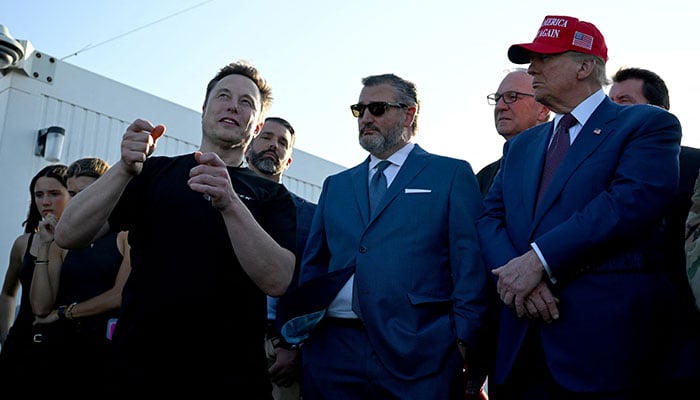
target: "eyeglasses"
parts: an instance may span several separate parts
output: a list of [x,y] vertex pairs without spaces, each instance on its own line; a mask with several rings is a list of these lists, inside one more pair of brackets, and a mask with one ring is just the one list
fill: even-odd
[[401,103],[377,102],[371,102],[367,104],[355,104],[350,106],[350,108],[354,117],[358,118],[363,115],[366,108],[372,115],[377,117],[382,115],[386,112],[389,107],[402,108],[407,108],[408,105]]
[[534,97],[534,95],[515,91],[507,91],[501,94],[497,93],[491,94],[487,96],[487,100],[489,105],[496,105],[500,99],[504,99],[503,100],[505,104],[510,104],[514,103],[519,100],[519,97]]

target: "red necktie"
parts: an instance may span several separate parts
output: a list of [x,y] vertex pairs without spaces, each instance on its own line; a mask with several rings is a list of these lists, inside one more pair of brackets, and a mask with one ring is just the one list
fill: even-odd
[[560,120],[552,141],[547,152],[538,193],[537,202],[538,203],[549,185],[554,175],[570,146],[570,140],[569,129],[577,123],[576,118],[571,114],[566,113]]

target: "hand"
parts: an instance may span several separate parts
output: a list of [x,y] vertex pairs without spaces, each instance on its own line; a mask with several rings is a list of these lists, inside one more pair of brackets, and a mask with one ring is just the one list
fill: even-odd
[[51,244],[54,240],[54,234],[56,225],[58,221],[54,214],[47,214],[39,223],[39,237],[40,243],[45,244]]
[[557,304],[560,300],[554,296],[549,288],[544,281],[541,281],[530,294],[525,298],[525,312],[522,316],[519,312],[518,315],[520,318],[526,315],[530,318],[535,319],[542,319],[543,321],[548,323],[559,318],[559,313]]
[[281,387],[288,387],[300,380],[300,366],[298,362],[299,350],[297,349],[286,349],[282,347],[275,347],[276,357],[275,362],[270,366],[269,371],[270,377],[272,382]]
[[33,322],[33,325],[42,324],[49,324],[58,321],[59,319],[58,315],[57,310],[52,310],[50,313],[43,317],[37,316],[35,314],[35,318]]
[[525,315],[525,308],[524,303],[526,298],[543,278],[544,271],[544,267],[535,253],[533,249],[518,257],[513,258],[509,262],[502,266],[493,270],[492,273],[498,277],[497,286],[497,290],[502,301],[508,306],[514,306],[519,315]]
[[157,139],[165,132],[165,125],[160,125],[154,126],[149,122],[145,120],[137,119],[128,127],[122,139],[121,148],[121,160],[125,166],[128,173],[132,175],[138,175],[141,171],[146,158],[155,151]]
[[220,210],[226,209],[232,205],[234,201],[238,201],[238,195],[233,189],[227,167],[226,165],[216,153],[210,152],[206,153],[196,152],[194,154],[199,165],[190,170],[190,178],[188,182],[189,187],[193,190],[202,193],[211,203],[216,208]]

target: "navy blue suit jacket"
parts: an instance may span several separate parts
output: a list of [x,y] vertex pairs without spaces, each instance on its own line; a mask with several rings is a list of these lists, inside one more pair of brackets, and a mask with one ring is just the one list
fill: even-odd
[[549,325],[518,316],[513,309],[501,305],[496,365],[492,380],[502,384],[511,369],[530,324],[537,324],[547,364],[557,382],[571,391],[612,391],[639,384],[661,363],[663,347],[668,344],[664,324],[670,322],[669,303],[677,296],[667,276],[661,272],[663,213],[672,200],[678,186],[681,128],[677,117],[660,108],[645,105],[621,106],[606,98],[586,122],[564,159],[536,211],[535,203],[547,146],[553,131],[553,121],[527,130],[506,143],[500,170],[491,189],[484,199],[485,210],[478,222],[480,240],[487,268],[494,269],[529,251],[533,241],[539,247],[557,283],[551,286],[559,301],[560,318]]
[[487,305],[486,291],[487,275],[480,253],[475,222],[482,209],[482,200],[472,167],[465,161],[431,154],[416,145],[390,185],[374,216],[370,218],[368,199],[368,172],[369,158],[357,166],[327,178],[324,182],[302,263],[300,285],[333,272],[347,279],[346,271],[354,266],[355,278],[363,320],[369,340],[379,358],[391,373],[403,379],[424,377],[439,371],[449,357],[455,357],[458,338],[473,348],[477,347]]

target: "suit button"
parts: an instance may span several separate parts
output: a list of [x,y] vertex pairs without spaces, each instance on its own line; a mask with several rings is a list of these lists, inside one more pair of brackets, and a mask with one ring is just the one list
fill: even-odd
[[360,246],[359,251],[361,253],[366,253],[367,251],[366,247],[362,246]]

